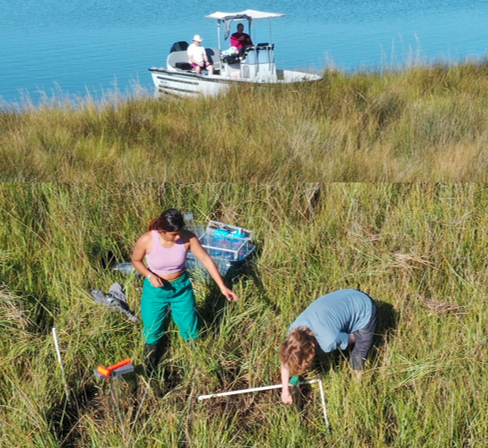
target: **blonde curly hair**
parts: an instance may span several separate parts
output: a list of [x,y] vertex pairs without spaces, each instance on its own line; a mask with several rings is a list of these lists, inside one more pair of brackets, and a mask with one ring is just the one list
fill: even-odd
[[294,376],[302,374],[310,367],[315,356],[318,344],[314,334],[310,328],[306,327],[298,327],[292,329],[288,334],[286,340],[281,345],[279,356],[281,364],[287,366],[291,376]]

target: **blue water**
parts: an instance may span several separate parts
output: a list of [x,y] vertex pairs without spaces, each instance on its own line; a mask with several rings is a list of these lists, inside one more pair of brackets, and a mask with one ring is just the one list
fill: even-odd
[[[235,11],[235,2],[187,0],[181,3],[164,0],[0,0],[0,96],[4,101],[17,103],[29,98],[36,104],[42,97],[87,96],[98,98],[113,91],[132,92],[136,84],[152,93],[149,66],[164,66],[168,50],[173,42],[181,40],[189,41],[196,32],[204,37],[204,46],[217,47],[217,22],[203,17],[216,11]],[[452,61],[485,57],[488,49],[488,0],[332,0],[322,3],[308,0],[258,1],[239,5],[238,10],[249,8],[284,13],[285,17],[273,20],[271,27],[278,68],[321,70],[327,65],[346,70],[397,66],[413,62]],[[269,41],[269,20],[257,21],[253,36],[255,42]]]

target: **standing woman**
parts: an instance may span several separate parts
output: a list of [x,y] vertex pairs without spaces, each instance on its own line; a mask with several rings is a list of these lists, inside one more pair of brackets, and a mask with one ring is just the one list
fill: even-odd
[[[174,321],[178,327],[180,335],[187,341],[191,341],[199,337],[199,328],[195,297],[190,279],[185,267],[188,249],[203,264],[219,287],[223,295],[230,301],[237,301],[239,297],[226,286],[214,262],[201,245],[197,237],[191,232],[184,229],[185,223],[181,212],[175,209],[168,209],[159,216],[151,221],[148,232],[144,233],[137,241],[132,254],[132,263],[136,270],[145,276],[141,301],[141,315],[143,323],[143,336],[145,343],[145,350],[150,366],[155,367],[159,359],[158,345],[164,333],[164,320],[170,309]],[[147,267],[142,261],[146,258]]]

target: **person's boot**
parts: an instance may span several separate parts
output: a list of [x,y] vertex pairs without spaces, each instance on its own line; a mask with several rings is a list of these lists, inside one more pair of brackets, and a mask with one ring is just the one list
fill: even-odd
[[158,363],[159,363],[160,357],[159,349],[157,344],[145,344],[144,350],[145,364],[146,372],[148,376],[152,376],[156,371]]

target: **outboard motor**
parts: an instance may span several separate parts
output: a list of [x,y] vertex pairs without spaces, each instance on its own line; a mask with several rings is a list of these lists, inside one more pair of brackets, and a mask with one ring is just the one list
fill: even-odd
[[175,42],[172,46],[169,53],[171,53],[181,51],[187,51],[189,44],[185,41],[178,41],[180,42]]

